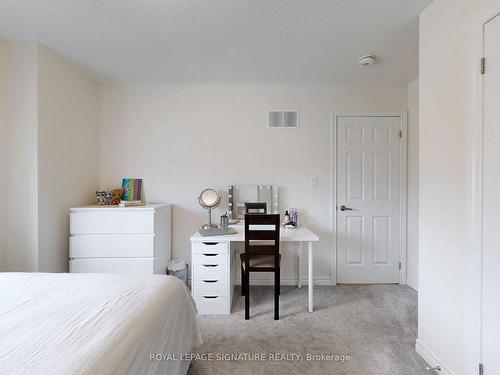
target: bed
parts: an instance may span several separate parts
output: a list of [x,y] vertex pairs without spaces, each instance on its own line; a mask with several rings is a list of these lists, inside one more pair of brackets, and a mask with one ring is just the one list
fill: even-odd
[[188,290],[181,281],[171,276],[159,275],[139,276],[108,274],[0,273],[0,374],[173,374],[186,374],[190,361],[181,361],[202,342],[196,316],[196,309]]

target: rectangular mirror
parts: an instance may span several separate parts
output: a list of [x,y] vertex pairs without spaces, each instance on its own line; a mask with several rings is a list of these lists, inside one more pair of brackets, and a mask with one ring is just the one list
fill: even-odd
[[231,219],[243,219],[246,212],[246,208],[245,203],[266,203],[267,213],[271,213],[275,214],[279,213],[278,202],[278,187],[269,185],[234,185],[229,187],[228,193],[229,207],[229,214]]

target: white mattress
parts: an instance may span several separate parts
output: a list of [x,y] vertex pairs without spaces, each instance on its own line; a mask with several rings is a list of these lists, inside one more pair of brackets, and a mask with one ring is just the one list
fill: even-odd
[[163,353],[177,356],[183,353],[189,353],[201,343],[201,335],[197,323],[195,306],[189,293],[181,281],[173,277],[161,275],[139,276],[105,274],[0,273],[0,374],[179,374],[187,368],[187,363],[179,361],[150,361],[150,354]]

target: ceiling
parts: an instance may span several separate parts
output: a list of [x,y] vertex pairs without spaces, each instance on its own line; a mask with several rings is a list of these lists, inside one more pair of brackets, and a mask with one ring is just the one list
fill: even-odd
[[[101,81],[136,83],[282,83],[359,84],[403,84],[415,79],[418,74],[418,15],[432,0],[25,0],[0,0],[0,38],[35,41],[48,46],[82,67]],[[377,63],[369,70],[360,70],[356,62],[358,57],[370,53],[377,55]]]

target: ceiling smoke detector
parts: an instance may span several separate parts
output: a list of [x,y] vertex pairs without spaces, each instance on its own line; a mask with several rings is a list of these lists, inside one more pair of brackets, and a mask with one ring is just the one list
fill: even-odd
[[373,55],[367,55],[360,57],[358,60],[358,64],[360,68],[369,68],[374,64],[376,57]]

